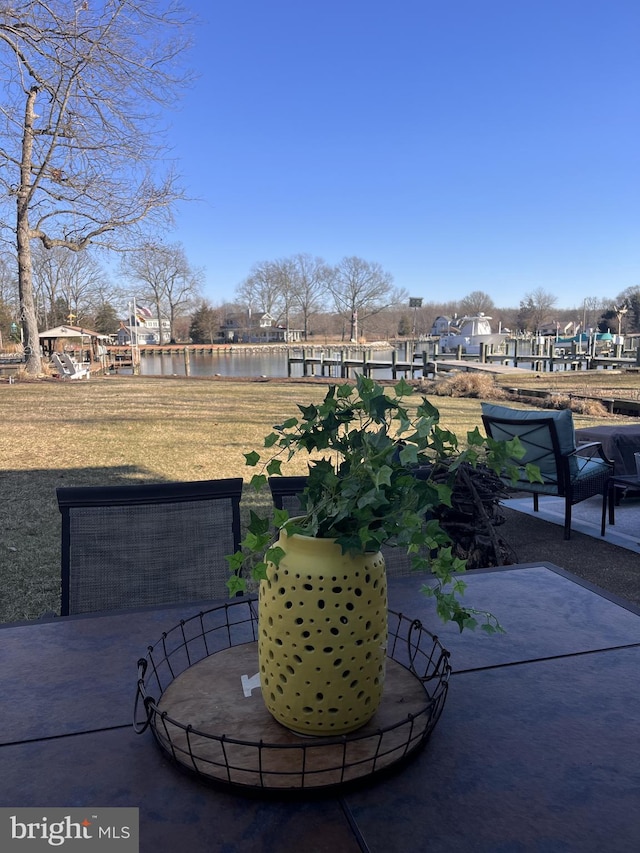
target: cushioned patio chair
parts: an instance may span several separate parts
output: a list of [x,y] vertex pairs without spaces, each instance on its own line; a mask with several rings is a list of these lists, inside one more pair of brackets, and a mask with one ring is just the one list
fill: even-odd
[[[517,410],[498,405],[482,403],[482,419],[487,435],[496,440],[509,440],[517,436],[525,449],[525,456],[513,462],[517,469],[517,479],[514,483],[506,473],[500,478],[512,490],[533,493],[534,512],[539,510],[538,495],[563,496],[565,503],[564,526],[564,539],[570,539],[572,506],[597,494],[602,497],[601,536],[605,530],[608,482],[613,473],[613,462],[607,458],[599,441],[577,445],[573,417],[570,410]],[[543,482],[530,482],[524,469],[529,462],[539,467]]]
[[240,541],[240,504],[243,478],[217,480],[97,487],[70,487],[57,489],[58,506],[62,514],[62,615],[224,598],[228,598],[227,579],[230,571],[225,556],[236,551]]

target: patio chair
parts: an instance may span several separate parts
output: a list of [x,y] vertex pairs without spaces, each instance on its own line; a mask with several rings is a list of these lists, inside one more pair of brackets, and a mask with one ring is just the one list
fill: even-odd
[[[486,434],[495,440],[509,440],[517,436],[525,449],[525,455],[519,460],[512,460],[518,472],[515,483],[505,471],[500,479],[512,490],[533,493],[533,508],[537,512],[539,494],[563,497],[565,502],[564,523],[564,539],[570,539],[572,506],[597,494],[602,497],[601,536],[605,530],[608,482],[613,473],[613,462],[605,456],[601,442],[593,442],[577,445],[573,417],[570,410],[518,410],[482,402],[482,418]],[[543,482],[530,482],[524,468],[528,462],[538,466]]]
[[90,378],[90,372],[88,368],[75,362],[67,353],[53,353],[52,357],[52,361],[61,378],[66,379],[71,379]]
[[226,598],[229,594],[226,585],[229,569],[225,556],[237,550],[240,540],[240,506],[243,478],[217,480],[91,487],[57,488],[58,505],[62,515],[62,548],[61,553],[62,587],[61,615],[97,611]]
[[304,509],[300,500],[300,495],[305,487],[308,478],[304,476],[287,476],[269,477],[268,482],[274,504],[279,509],[286,509],[291,517],[303,513]]

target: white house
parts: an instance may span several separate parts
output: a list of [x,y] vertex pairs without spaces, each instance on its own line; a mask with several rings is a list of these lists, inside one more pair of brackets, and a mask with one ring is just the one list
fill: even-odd
[[133,333],[133,343],[155,345],[164,344],[170,342],[171,332],[171,326],[168,319],[162,318],[161,333],[157,318],[143,316],[129,317],[129,325],[125,321],[121,321],[117,334],[117,343],[120,345],[130,345]]

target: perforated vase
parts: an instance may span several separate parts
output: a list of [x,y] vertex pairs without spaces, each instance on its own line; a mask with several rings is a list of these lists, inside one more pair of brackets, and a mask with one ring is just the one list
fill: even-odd
[[260,583],[259,604],[259,660],[262,695],[267,708],[277,721],[293,731],[310,735],[335,735],[350,732],[365,724],[374,714],[381,700],[384,682],[387,635],[387,596],[384,558],[381,553],[361,555],[344,554],[334,540],[281,533],[279,544],[286,553],[277,568],[269,564],[268,579]]

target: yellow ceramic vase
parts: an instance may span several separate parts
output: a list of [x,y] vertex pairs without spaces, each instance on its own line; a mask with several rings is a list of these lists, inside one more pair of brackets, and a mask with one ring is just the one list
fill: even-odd
[[268,709],[275,719],[293,731],[315,736],[344,734],[362,726],[373,716],[381,700],[384,683],[387,635],[387,596],[384,558],[381,553],[360,555],[344,554],[334,540],[294,535],[288,537],[283,530],[278,543],[286,553],[278,566],[268,565],[268,578],[259,585],[259,660],[262,695]]

